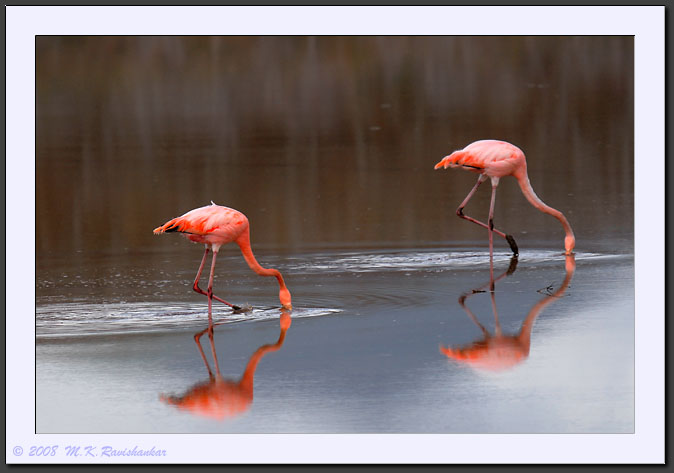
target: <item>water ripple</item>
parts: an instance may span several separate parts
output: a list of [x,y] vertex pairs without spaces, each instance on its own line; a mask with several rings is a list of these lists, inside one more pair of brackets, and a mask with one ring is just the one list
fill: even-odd
[[[395,252],[345,253],[328,255],[324,254],[307,256],[302,258],[295,258],[285,267],[288,272],[313,272],[330,273],[349,272],[408,271],[442,271],[489,266],[489,255],[487,251],[437,251]],[[519,263],[539,263],[563,260],[564,256],[561,251],[541,250],[523,252],[518,258]],[[589,259],[612,258],[623,256],[619,255],[580,252],[575,254],[576,261]],[[510,261],[512,255],[508,252],[494,253],[494,263],[498,264]]]
[[[40,339],[78,336],[128,334],[182,330],[201,330],[207,326],[207,313],[203,306],[186,303],[161,304],[157,303],[112,303],[108,304],[73,302],[36,307],[36,338]],[[264,321],[278,319],[281,310],[276,307],[253,307],[251,312],[234,314],[226,309],[215,310],[213,315],[214,323],[221,324]],[[306,318],[341,313],[341,309],[329,308],[300,308],[293,309],[291,314],[292,318]]]
[[[304,292],[300,299],[303,307],[294,307],[292,318],[313,317],[341,313],[348,307],[382,307],[404,309],[415,306],[421,296],[430,294],[437,289],[427,287],[422,278],[435,278],[431,273],[489,268],[489,254],[482,249],[478,251],[435,250],[389,250],[310,254],[289,258],[283,270],[300,276],[296,281],[301,287],[301,273],[306,274]],[[207,310],[205,304],[190,302],[127,301],[93,302],[85,297],[77,301],[63,302],[55,298],[36,307],[36,335],[38,339],[72,336],[144,333],[148,332],[204,329],[207,323]],[[214,322],[220,324],[251,322],[277,319],[280,315],[277,307],[254,306],[251,312],[236,314],[217,304],[214,308]],[[565,261],[561,251],[543,250],[524,251],[518,258],[519,264],[538,265],[558,264]],[[577,262],[626,257],[625,255],[578,252],[575,257]],[[506,251],[494,254],[495,265],[506,268],[512,256]],[[396,272],[400,279],[392,281],[386,276],[375,273]],[[333,276],[323,280],[316,273]],[[404,280],[409,276],[414,276],[408,285]]]

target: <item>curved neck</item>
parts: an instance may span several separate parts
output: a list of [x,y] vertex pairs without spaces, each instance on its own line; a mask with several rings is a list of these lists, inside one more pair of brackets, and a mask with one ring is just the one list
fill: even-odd
[[286,288],[282,275],[278,270],[271,268],[264,268],[258,263],[253,254],[250,243],[250,235],[249,228],[246,228],[244,232],[237,238],[236,242],[240,248],[244,258],[251,269],[258,274],[262,276],[274,276],[278,281],[281,288]]
[[[534,207],[543,212],[553,216],[560,221],[566,234],[567,241],[575,243],[575,238],[571,226],[563,213],[545,204],[535,193],[529,181],[528,177],[525,172],[524,174],[516,176],[520,187],[525,197]],[[567,250],[570,250],[567,243]],[[573,245],[571,245],[572,250]]]

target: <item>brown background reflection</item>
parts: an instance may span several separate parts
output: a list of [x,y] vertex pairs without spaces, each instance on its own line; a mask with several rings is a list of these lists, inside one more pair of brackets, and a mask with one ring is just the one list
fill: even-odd
[[[623,248],[631,249],[633,213],[633,37],[36,37],[37,142],[36,147],[36,247],[39,266],[44,255],[103,251],[143,251],[173,244],[169,239],[153,239],[152,228],[172,217],[212,201],[242,210],[250,218],[252,245],[290,252],[312,247],[399,246],[484,242],[484,231],[454,217],[455,208],[475,181],[471,173],[433,171],[433,165],[444,155],[482,137],[512,141],[527,153],[531,182],[542,200],[566,213],[577,235],[579,252],[609,240]],[[502,181],[496,212],[502,226],[514,235],[523,250],[543,240],[557,243],[562,239],[555,222],[528,206],[514,182]],[[476,216],[487,213],[489,192],[481,191],[469,205]]]

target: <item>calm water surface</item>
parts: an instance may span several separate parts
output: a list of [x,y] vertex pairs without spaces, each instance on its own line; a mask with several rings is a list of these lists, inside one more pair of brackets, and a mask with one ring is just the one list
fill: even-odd
[[[444,433],[579,432],[625,433],[634,431],[633,58],[632,37],[361,37],[81,38],[37,37],[36,250],[36,424],[37,433],[172,432]],[[496,200],[496,224],[516,236],[522,254],[512,263],[505,244],[497,239],[494,267],[495,287],[492,299],[486,231],[456,217],[453,212],[475,182],[473,173],[433,170],[433,165],[448,153],[482,137],[513,141],[527,153],[530,179],[540,198],[567,214],[577,236],[577,253],[571,263],[561,254],[564,234],[556,221],[529,206],[513,180],[503,179]],[[276,281],[252,274],[235,247],[222,249],[216,270],[215,293],[252,311],[241,315],[216,305],[214,344],[201,337],[206,364],[193,338],[207,324],[206,299],[190,290],[203,250],[175,235],[152,236],[154,226],[210,201],[242,210],[250,218],[252,245],[261,264],[282,270],[294,297],[290,320],[278,310]],[[485,219],[491,194],[485,187],[472,200],[465,212]]]
[[[190,392],[210,378],[192,335],[206,327],[206,300],[189,290],[190,271],[176,271],[175,281],[164,281],[161,268],[154,279],[143,279],[134,296],[118,300],[113,293],[98,301],[97,289],[37,306],[37,426],[39,432],[373,432],[485,433],[492,432],[631,432],[633,428],[633,257],[623,254],[577,253],[574,272],[567,272],[566,258],[551,250],[524,251],[511,275],[508,254],[499,254],[495,263],[495,276],[506,275],[495,283],[494,304],[503,335],[517,336],[532,328],[515,349],[509,344],[484,350],[482,326],[492,337],[497,331],[491,298],[488,290],[489,274],[486,252],[426,250],[305,254],[276,260],[279,267],[286,268],[296,302],[284,340],[275,350],[264,353],[248,376],[243,375],[255,352],[280,340],[279,309],[263,304],[274,301],[274,281],[247,281],[246,265],[232,256],[229,274],[216,283],[239,301],[253,305],[253,312],[243,316],[217,307],[214,347],[223,379],[234,384],[250,377],[249,388],[239,387],[236,395],[213,387],[211,394]],[[138,276],[122,276],[123,268],[108,264],[115,274],[90,276],[75,285],[93,288],[108,284],[120,292]],[[159,400],[163,396],[185,397],[182,409]],[[210,346],[206,336],[201,339],[210,367],[214,371]],[[464,356],[450,357],[439,348],[448,346]],[[189,261],[177,254],[175,258],[189,268]]]

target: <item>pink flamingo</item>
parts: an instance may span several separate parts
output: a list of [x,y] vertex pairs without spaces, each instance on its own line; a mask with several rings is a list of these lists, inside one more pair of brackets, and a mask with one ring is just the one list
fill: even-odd
[[[179,217],[173,219],[153,230],[154,234],[173,232],[180,232],[191,241],[204,244],[206,248],[193,285],[193,290],[208,297],[209,336],[212,337],[213,326],[212,319],[212,298],[231,307],[235,310],[240,310],[240,308],[214,295],[212,289],[217,254],[221,246],[230,242],[236,242],[240,248],[244,258],[251,269],[261,276],[275,276],[280,286],[279,298],[283,308],[292,309],[291,296],[286,286],[282,275],[278,270],[263,268],[254,257],[250,244],[249,222],[244,214],[236,210],[226,207],[217,205],[211,201],[211,205],[192,210]],[[213,254],[207,291],[203,291],[198,284],[209,250],[213,250]]]
[[[507,176],[512,176],[516,178],[525,197],[534,207],[543,212],[552,215],[560,221],[566,234],[565,241],[565,255],[571,254],[575,244],[575,239],[572,229],[562,212],[550,207],[538,198],[530,184],[527,172],[527,166],[524,153],[516,146],[503,141],[493,140],[481,140],[470,144],[463,149],[456,151],[445,157],[435,165],[435,169],[453,167],[460,167],[479,174],[477,182],[456,211],[456,215],[477,224],[489,230],[490,255],[493,255],[493,232],[505,238],[514,254],[518,255],[518,248],[512,236],[494,228],[493,218],[496,192],[500,178]],[[492,191],[488,225],[473,218],[463,214],[463,209],[481,184],[487,177],[491,178]]]

